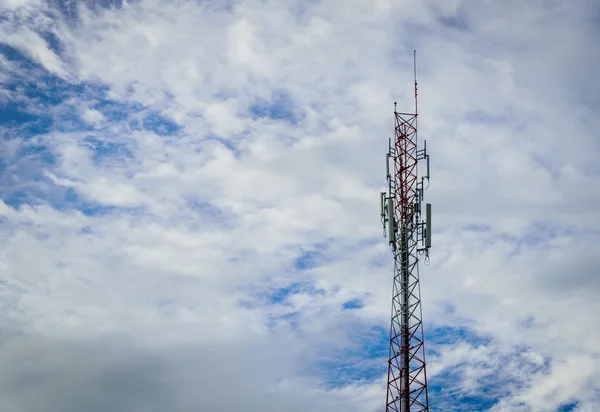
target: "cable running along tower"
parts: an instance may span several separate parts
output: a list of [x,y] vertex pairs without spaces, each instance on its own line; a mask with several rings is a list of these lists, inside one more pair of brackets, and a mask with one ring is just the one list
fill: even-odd
[[[429,159],[425,141],[422,150],[417,147],[417,108],[416,50],[414,56],[414,113],[399,113],[394,102],[395,128],[395,136],[393,144],[390,138],[388,152],[386,156],[386,169],[388,192],[381,192],[381,216],[385,234],[387,225],[387,235],[394,258],[394,271],[391,316],[386,404],[386,412],[414,412],[429,411],[424,342],[418,265],[420,256],[424,256],[425,264],[429,264],[429,249],[431,245],[431,204],[427,203],[422,214],[422,205],[425,190],[429,185]],[[417,166],[420,160],[426,160],[426,174],[419,179]]]

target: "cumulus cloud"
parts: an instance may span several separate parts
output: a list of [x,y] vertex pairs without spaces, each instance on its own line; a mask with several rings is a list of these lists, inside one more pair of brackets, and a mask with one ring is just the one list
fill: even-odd
[[421,270],[432,410],[552,411],[568,405],[576,410],[592,410],[598,402],[600,366],[594,314],[599,312],[596,245],[600,227],[600,188],[597,87],[598,54],[597,7],[589,1],[519,3],[368,1],[275,2],[109,1],[8,2],[1,9],[0,132],[3,138],[0,148],[0,412],[106,410],[256,410],[375,411],[384,405],[392,261],[381,234],[377,197],[384,185],[383,155],[393,131],[392,101],[409,111],[412,107],[412,49],[419,51],[420,139],[427,139],[432,161],[432,184],[425,196],[434,204],[434,248],[430,266]]

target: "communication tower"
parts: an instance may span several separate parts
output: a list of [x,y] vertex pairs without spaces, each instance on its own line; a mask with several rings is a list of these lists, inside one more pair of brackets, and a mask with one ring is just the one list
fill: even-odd
[[[418,115],[416,65],[416,50],[414,56],[414,113],[399,113],[394,102],[395,136],[393,144],[390,138],[386,162],[387,193],[383,191],[380,196],[382,222],[394,256],[394,269],[389,349],[386,407],[386,412],[414,412],[429,411],[424,342],[418,265],[420,256],[424,256],[425,265],[429,263],[429,250],[431,246],[431,204],[427,203],[423,214],[422,207],[425,189],[429,186],[430,174],[429,159],[425,140],[422,149],[417,148],[417,119]],[[426,160],[426,174],[419,179],[417,166],[420,160]],[[394,167],[390,171],[390,162]]]

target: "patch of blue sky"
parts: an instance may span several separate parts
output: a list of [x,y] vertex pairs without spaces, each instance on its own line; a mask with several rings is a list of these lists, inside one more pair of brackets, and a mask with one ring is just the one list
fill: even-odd
[[362,300],[358,298],[355,298],[345,302],[342,304],[342,308],[345,310],[360,309],[364,307],[364,304]]
[[[103,97],[96,100],[96,103],[90,107],[103,114],[108,121],[113,122],[126,122],[131,130],[145,130],[150,131],[160,136],[171,136],[176,134],[183,128],[169,117],[155,110],[150,109],[142,104],[135,102],[121,102],[108,99]],[[142,113],[141,119],[132,115]]]
[[226,139],[224,139],[211,133],[206,136],[207,139],[217,141],[233,153],[236,159],[240,157],[242,153],[242,151],[237,147],[233,141]]
[[53,205],[56,208],[66,210],[77,210],[89,217],[98,217],[113,214],[140,215],[145,213],[144,207],[140,206],[133,206],[127,207],[104,204],[98,202],[94,202],[87,199],[72,188],[68,188],[68,189],[64,196],[64,201],[60,200],[58,203]]
[[458,411],[483,411],[491,409],[495,405],[497,404],[500,398],[496,396],[487,397],[479,396],[473,396],[464,394],[459,390],[449,390],[445,388],[429,384],[429,401],[430,411],[434,412],[437,411],[441,412]]
[[282,304],[290,296],[294,294],[300,293],[300,292],[305,285],[301,283],[294,283],[286,287],[279,289],[271,293],[266,295],[268,299],[271,304]]
[[[429,408],[433,411],[444,411],[449,410],[448,406],[452,406],[458,408],[453,410],[483,411],[491,409],[500,400],[502,396],[508,394],[508,389],[502,390],[503,386],[501,382],[487,382],[487,386],[485,381],[479,382],[480,386],[474,389],[464,389],[462,384],[464,371],[463,365],[459,364],[434,376],[428,380],[429,399],[432,400]],[[500,389],[501,393],[497,393]]]
[[[134,112],[142,121],[140,126],[162,135],[176,132],[179,128],[171,119],[138,103],[112,101],[106,97],[109,89],[104,85],[88,83],[71,83],[49,72],[42,66],[13,47],[0,43],[0,53],[10,62],[8,80],[3,83],[3,93],[0,97],[0,132],[3,140],[20,139],[22,147],[12,159],[2,159],[0,170],[12,170],[11,174],[3,173],[1,197],[9,206],[17,208],[24,204],[49,204],[60,210],[75,208],[90,216],[121,212],[138,213],[138,208],[118,208],[86,201],[53,184],[44,177],[44,171],[50,169],[55,163],[55,157],[48,147],[34,142],[33,137],[53,132],[84,132],[93,129],[79,115],[77,108],[71,110],[69,100],[75,98],[79,106],[88,103],[93,107],[97,107],[112,123],[125,120]],[[89,138],[85,142],[92,147],[94,161],[117,160],[132,156],[132,149],[120,141]],[[45,39],[58,49],[57,38],[48,33]],[[61,106],[57,111],[52,109]]]
[[61,16],[63,21],[69,25],[74,26],[72,25],[76,24],[79,18],[79,11],[76,3],[69,0],[56,0],[56,7]]
[[158,135],[163,136],[167,136],[172,135],[179,131],[181,127],[171,119],[166,116],[159,113],[155,111],[151,111],[145,114],[143,121],[143,125],[144,129],[151,131]]
[[310,248],[303,250],[301,254],[298,256],[294,262],[294,268],[297,270],[305,270],[313,268],[327,261],[326,253],[329,242],[323,242],[314,245]]
[[382,327],[357,326],[356,333],[352,335],[352,343],[344,350],[329,354],[323,354],[328,359],[318,361],[313,367],[317,369],[326,386],[330,389],[361,381],[371,382],[381,378],[387,371],[387,358],[389,351],[389,330]]
[[83,140],[89,146],[93,153],[92,158],[96,163],[98,163],[106,159],[111,159],[132,158],[133,154],[126,143],[110,141],[106,139],[99,139],[93,136],[88,136]]
[[2,201],[8,206],[17,209],[21,206],[25,204],[30,204],[35,200],[30,193],[24,190],[16,190],[3,193],[0,194]]
[[19,51],[15,48],[5,43],[0,42],[0,54],[4,56],[9,61],[18,63],[22,70],[35,69],[43,68],[42,66],[32,60]]
[[42,65],[34,61],[13,47],[0,43],[0,53],[8,60],[17,65],[18,70],[11,73],[11,79],[3,85],[3,88],[9,91],[16,92],[13,97],[18,98],[20,94],[29,102],[34,101],[46,106],[56,106],[72,96],[81,96],[85,97],[98,95],[99,93],[106,92],[107,88],[101,85],[86,82],[76,83],[70,83],[60,77],[48,72]]
[[[476,405],[482,408],[476,410],[483,410],[487,409],[497,402],[498,398],[495,396],[490,397],[484,392],[480,393],[477,397],[462,393],[458,390],[462,375],[461,370],[461,364],[438,374],[429,379],[429,389],[432,394],[432,398],[436,398],[442,400],[444,404],[457,404],[458,401],[462,405],[471,407]],[[426,357],[431,364],[432,355],[434,359],[441,355],[440,350],[442,345],[455,345],[463,342],[475,347],[488,345],[491,341],[491,338],[479,335],[470,329],[465,327],[456,327],[444,326],[431,329],[425,329],[426,353]],[[431,410],[443,410],[445,409],[434,409]]]
[[20,127],[18,135],[23,136],[23,131],[28,136],[46,133],[53,127],[59,131],[91,130],[90,126],[72,111],[58,112],[54,118],[49,115],[47,109],[65,103],[68,99],[76,97],[78,101],[86,101],[91,103],[91,107],[99,111],[111,122],[126,121],[133,113],[143,113],[143,118],[136,128],[142,128],[163,136],[173,134],[180,130],[180,126],[168,117],[139,103],[133,102],[120,102],[107,98],[108,87],[104,85],[86,82],[72,83],[48,72],[39,63],[35,62],[13,47],[0,44],[0,54],[18,65],[19,70],[11,74],[10,80],[3,85],[4,89],[11,93],[11,100],[0,105],[0,120],[3,127]]
[[[2,125],[0,128],[0,132],[2,136],[3,140],[10,140],[21,139],[25,140],[36,136],[50,133],[53,128],[53,120],[48,116],[40,116],[31,121],[19,123],[15,123],[8,125]],[[2,110],[0,110],[0,116],[2,116]]]
[[[0,197],[4,203],[8,206],[18,210],[22,206],[34,206],[41,205],[46,203],[51,204],[55,203],[52,199],[48,199],[45,193],[38,187],[17,188],[12,190],[8,190],[0,192]],[[56,210],[65,210],[67,205],[63,202],[58,202]]]
[[275,329],[283,323],[290,327],[293,330],[298,330],[299,322],[299,316],[298,312],[294,311],[282,315],[276,316],[270,316],[266,322],[265,321],[265,326],[271,330]]
[[25,103],[8,102],[0,105],[0,124],[4,127],[8,127],[19,124],[29,122],[36,120],[36,116],[31,114],[27,112]]
[[123,4],[123,0],[88,0],[75,2],[71,0],[56,0],[55,2],[57,10],[62,16],[66,23],[73,25],[79,22],[81,7],[86,7],[90,11],[98,13],[105,9],[117,8],[121,8]]
[[[376,326],[371,326],[361,331],[363,332],[357,334],[360,343],[355,351],[356,354],[366,358],[375,358],[379,359],[382,357],[387,357],[389,352],[389,343],[390,331],[388,327]],[[387,367],[387,363],[382,366],[384,372]]]
[[319,251],[308,251],[301,254],[301,256],[297,258],[294,264],[294,268],[301,270],[309,269],[315,267],[318,260],[323,254]]
[[274,289],[273,290],[261,293],[257,297],[264,301],[270,305],[289,305],[288,298],[296,294],[305,294],[311,296],[323,295],[327,292],[323,289],[318,289],[310,282],[294,282],[283,287]]
[[47,191],[50,186],[54,186],[48,180],[44,173],[47,169],[51,167],[57,162],[52,152],[46,146],[37,144],[23,144],[18,150],[16,154],[13,158],[6,158],[0,162],[0,169],[3,173],[0,174],[0,198],[9,206],[16,208],[24,204],[40,204],[47,195]]
[[23,93],[23,97],[27,97],[29,102],[34,101],[45,107],[52,106],[56,106],[75,96],[81,98],[96,95],[105,91],[101,86],[92,84],[82,83],[70,83],[63,79],[55,75],[46,72],[41,67],[36,70],[30,71],[27,78],[14,78],[14,86],[20,89]]
[[[0,44],[0,53],[10,61],[17,64],[18,68],[3,85],[4,91],[8,93],[6,97],[8,101],[0,102],[0,123],[6,138],[28,138],[36,135],[48,133],[55,127],[53,118],[48,109],[59,105],[76,95],[80,100],[84,96],[97,94],[104,91],[101,86],[86,84],[72,84],[48,72],[39,64],[33,61],[14,48]],[[69,112],[63,115],[67,120],[74,115]]]
[[282,321],[286,322],[292,329],[296,330],[298,327],[299,320],[299,316],[298,312],[292,312],[287,314],[280,317],[279,319]]
[[127,120],[132,113],[137,113],[144,110],[144,105],[137,103],[128,103],[116,101],[109,99],[104,96],[98,96],[95,103],[91,107],[104,115],[109,121],[116,122]]
[[114,214],[141,215],[145,213],[145,209],[141,206],[131,207],[123,207],[105,204],[88,200],[77,192],[74,188],[67,188],[56,186],[46,180],[37,185],[29,185],[25,188],[5,191],[0,191],[0,198],[7,206],[17,209],[25,205],[30,206],[45,205],[49,206],[58,211],[65,212],[69,212],[78,211],[89,217],[96,217]]
[[49,49],[53,51],[56,55],[61,56],[64,52],[64,47],[62,43],[58,37],[53,32],[49,31],[39,32],[40,37],[45,41]]
[[91,132],[94,128],[86,122],[82,120],[80,116],[73,111],[69,110],[65,110],[54,115],[52,130],[58,132],[62,133],[81,132]]
[[463,389],[463,374],[461,369],[463,365],[455,365],[453,371],[446,371],[438,375],[429,384],[430,399],[436,399],[431,411],[444,411],[449,410],[442,405],[457,405],[459,411],[467,410],[470,411],[482,411],[491,409],[494,406],[503,398],[508,396],[514,391],[524,388],[527,384],[493,371],[478,380],[473,387],[468,390]]
[[[542,362],[538,364],[537,363],[533,363],[529,360],[525,358],[523,363],[527,363],[527,367],[530,375],[537,374],[541,374],[546,375],[550,373],[552,365],[552,359],[548,356],[544,356]],[[514,356],[520,356],[528,353],[528,349],[525,347],[517,347],[513,349],[518,354]]]
[[127,120],[127,126],[129,129],[130,130],[135,131],[139,131],[143,130],[143,122],[139,119],[133,118],[131,118]]
[[[432,409],[441,411],[448,410],[447,405],[460,405],[459,410],[488,410],[502,398],[508,395],[513,391],[526,387],[527,382],[518,376],[513,375],[509,370],[504,370],[497,365],[505,364],[510,365],[519,364],[522,370],[526,369],[528,376],[538,373],[547,373],[550,369],[550,360],[546,358],[541,365],[534,362],[527,358],[525,348],[516,347],[512,353],[507,355],[495,354],[493,364],[489,364],[484,361],[473,364],[466,362],[454,365],[429,379],[430,399],[435,399]],[[474,383],[466,374],[466,371],[476,369],[483,373]],[[466,377],[472,385],[465,390],[464,382]],[[428,337],[431,341],[431,333]]]
[[3,140],[11,140],[19,138],[23,139],[42,134],[46,134],[51,130],[53,122],[49,116],[41,116],[28,112],[26,104],[15,102],[9,102],[4,104],[0,103],[0,131]]
[[22,160],[27,160],[24,158],[33,158],[38,166],[41,163],[46,166],[50,166],[56,164],[56,159],[53,153],[49,149],[46,145],[30,144],[32,145],[24,145],[17,151],[16,157]]
[[579,403],[577,402],[570,402],[568,403],[563,405],[558,408],[557,412],[572,412],[576,410],[579,405]]
[[486,346],[491,342],[491,338],[487,336],[482,336],[471,329],[463,326],[440,326],[442,327],[425,328],[426,341],[433,346],[438,345],[444,345],[455,344],[460,342],[464,342],[474,346]]
[[382,377],[386,372],[385,366],[382,369],[381,365],[385,365],[385,358],[382,363],[374,359],[370,359],[358,360],[349,358],[350,362],[345,362],[339,359],[335,359],[331,361],[325,361],[320,364],[321,375],[326,389],[333,389],[345,386],[353,383],[364,382],[372,382]]
[[89,217],[97,217],[104,216],[112,214],[138,214],[143,210],[139,208],[127,208],[117,207],[113,205],[105,205],[94,203],[87,202],[78,205],[75,209],[79,211],[85,215]]
[[[278,309],[270,315],[268,321],[264,324],[270,328],[274,328],[283,323],[287,324],[296,330],[298,326],[299,315],[289,300],[293,296],[299,294],[314,296],[324,295],[327,292],[323,289],[318,289],[310,282],[305,282],[294,282],[282,287],[276,287],[269,290],[251,293],[248,297],[241,300],[237,303],[242,307],[248,309],[253,309],[269,307],[277,307]],[[283,307],[284,313],[280,312]]]
[[88,4],[93,4],[94,6],[99,7],[106,9],[117,8],[121,8],[123,4],[123,0],[95,0],[92,2]]
[[[22,206],[35,206],[55,203],[54,197],[56,197],[56,193],[49,193],[51,185],[47,184],[42,177],[36,176],[32,180],[34,183],[21,184],[14,181],[14,179],[10,180],[3,185],[5,186],[0,192],[0,198],[6,205],[15,209],[18,209]],[[11,182],[14,184],[11,186]]]
[[282,90],[278,90],[274,92],[269,100],[259,99],[252,104],[249,108],[250,114],[253,119],[265,118],[283,121],[295,125],[304,117],[298,113],[291,96],[288,93]]

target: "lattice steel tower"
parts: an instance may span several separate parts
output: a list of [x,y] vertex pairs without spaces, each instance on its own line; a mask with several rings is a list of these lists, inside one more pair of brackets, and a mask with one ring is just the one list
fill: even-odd
[[[395,139],[393,143],[390,139],[386,162],[388,193],[381,192],[381,213],[384,232],[387,225],[387,234],[394,258],[394,268],[386,404],[386,412],[410,412],[429,411],[424,342],[418,265],[420,256],[424,256],[425,264],[429,262],[429,249],[431,245],[431,205],[426,203],[424,216],[422,216],[422,206],[424,191],[429,185],[429,156],[426,151],[426,141],[419,151],[417,144],[417,108],[416,50],[414,56],[414,83],[415,113],[399,113],[394,102],[395,128]],[[427,173],[419,179],[417,167],[420,160],[425,160]],[[390,160],[393,164],[393,176],[390,172]]]

